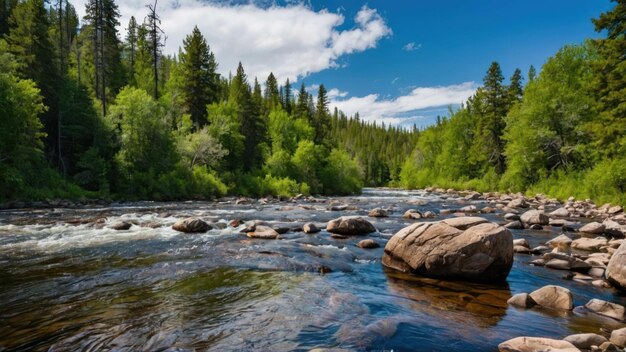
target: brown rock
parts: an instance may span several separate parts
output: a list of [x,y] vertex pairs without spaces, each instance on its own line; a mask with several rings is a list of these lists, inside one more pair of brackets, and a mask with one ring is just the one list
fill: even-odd
[[177,231],[187,233],[199,233],[208,231],[212,229],[211,225],[210,225],[202,220],[195,218],[186,218],[175,223],[171,228]]
[[465,217],[467,218],[455,218],[433,223],[417,223],[403,229],[391,238],[385,247],[385,252],[382,263],[386,266],[398,270],[431,277],[455,278],[478,281],[497,281],[505,279],[511,268],[513,260],[513,246],[511,233],[506,229],[494,223],[487,223],[485,219],[479,218]]
[[276,239],[279,237],[279,233],[270,227],[261,225],[257,225],[255,228],[254,232],[249,232],[248,231],[247,236],[251,238],[268,239]]
[[591,222],[587,224],[586,224],[579,229],[580,232],[592,234],[600,234],[604,233],[605,227],[603,224],[596,222]]
[[376,217],[378,218],[387,217],[389,216],[387,211],[383,209],[379,208],[376,208],[372,210],[368,213],[369,218],[370,217]]
[[520,220],[525,224],[530,226],[531,225],[548,225],[549,223],[549,218],[542,212],[538,210],[530,210],[521,215]]
[[500,352],[579,352],[581,351],[569,342],[563,340],[559,340],[537,337],[518,337],[499,344],[498,347]]
[[626,241],[620,245],[620,246],[612,256],[607,266],[606,271],[606,278],[613,284],[617,287],[623,290],[626,290]]
[[613,303],[598,299],[592,299],[584,305],[589,311],[618,320],[618,321],[622,321],[626,318],[625,313],[625,307],[621,305]]
[[358,247],[366,249],[371,249],[380,247],[380,245],[378,243],[371,239],[366,239],[361,241],[357,244],[357,248]]
[[552,285],[548,285],[532,292],[530,296],[537,304],[543,307],[557,309],[568,310],[572,310],[573,306],[573,298],[571,293],[568,289],[558,286]]
[[303,231],[308,234],[312,234],[317,233],[321,231],[314,223],[307,223],[303,225]]
[[599,346],[603,343],[609,341],[605,337],[597,334],[591,333],[584,333],[580,334],[576,334],[568,336],[563,340],[569,342],[575,346],[580,349],[587,350],[591,349],[591,346]]
[[371,223],[364,219],[360,217],[343,217],[330,221],[327,225],[327,231],[333,233],[343,235],[364,235],[376,231],[376,229]]
[[520,293],[511,297],[507,302],[510,305],[523,308],[529,308],[535,305],[536,304],[533,300],[528,293]]

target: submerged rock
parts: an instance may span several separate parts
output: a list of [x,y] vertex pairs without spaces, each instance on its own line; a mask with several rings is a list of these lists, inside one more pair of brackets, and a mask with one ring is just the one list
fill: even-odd
[[511,233],[505,228],[494,223],[488,223],[486,219],[474,217],[451,218],[440,222],[420,223],[404,228],[391,238],[385,247],[385,251],[382,262],[386,266],[404,272],[408,272],[420,275],[439,278],[455,278],[476,281],[500,281],[506,278],[512,266],[513,260],[513,241]]
[[530,297],[539,305],[547,308],[567,310],[572,310],[573,306],[573,297],[571,293],[568,289],[559,286],[551,285],[547,285],[530,293]]
[[120,231],[124,230],[128,230],[133,225],[130,223],[125,221],[121,221],[121,222],[116,223],[110,227],[112,228],[112,229]]
[[562,340],[556,340],[547,338],[535,337],[518,337],[504,342],[498,345],[499,352],[575,352],[580,352],[579,349],[569,342]]
[[377,231],[376,229],[371,223],[364,219],[360,217],[342,217],[331,221],[327,225],[327,231],[335,234],[344,235],[362,235]]
[[177,231],[187,233],[199,233],[208,231],[212,229],[211,225],[210,225],[202,220],[195,218],[186,218],[175,223],[171,228]]

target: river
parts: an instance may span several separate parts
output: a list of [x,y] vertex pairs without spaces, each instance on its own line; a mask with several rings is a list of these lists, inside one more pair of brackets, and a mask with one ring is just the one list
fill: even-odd
[[[329,198],[261,203],[237,204],[233,198],[215,202],[144,202],[76,209],[7,210],[0,212],[0,350],[28,350],[71,351],[120,350],[178,351],[199,350],[255,351],[310,350],[316,348],[340,348],[351,350],[438,351],[496,351],[498,343],[517,336],[543,336],[559,339],[578,332],[603,333],[624,325],[580,312],[560,312],[537,308],[523,310],[507,306],[506,300],[513,294],[531,291],[550,283],[571,289],[576,307],[594,297],[626,305],[626,299],[612,289],[600,288],[563,278],[566,272],[528,265],[535,256],[516,254],[513,268],[505,284],[491,285],[410,277],[381,267],[384,244],[395,232],[416,221],[401,218],[405,210],[412,208],[437,212],[473,204],[480,208],[487,203],[425,192],[384,189],[365,189],[362,195],[332,199],[352,206],[349,211],[328,211]],[[380,232],[367,235],[382,245],[378,249],[360,249],[355,244],[365,237],[333,238],[325,231],[312,235],[290,230],[279,240],[251,239],[225,224],[233,219],[266,221],[274,227],[295,228],[309,221],[321,224],[343,215],[363,215],[376,206],[393,209],[389,218],[368,218]],[[175,220],[192,215],[224,225],[203,234],[183,234],[170,229]],[[560,234],[560,227],[547,231],[513,230],[514,238],[527,238],[532,248]],[[117,231],[108,227],[122,219],[135,224],[127,231]],[[501,213],[480,215],[497,222],[503,222]]]

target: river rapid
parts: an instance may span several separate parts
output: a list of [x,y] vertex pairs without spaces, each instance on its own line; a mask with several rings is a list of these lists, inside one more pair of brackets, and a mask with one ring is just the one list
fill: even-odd
[[[492,285],[418,278],[383,268],[381,260],[385,243],[399,230],[419,220],[402,219],[403,212],[411,208],[438,213],[435,221],[454,215],[439,215],[441,209],[456,209],[471,204],[481,208],[488,205],[485,201],[467,201],[460,197],[416,191],[367,189],[359,196],[245,203],[237,205],[234,198],[211,202],[145,202],[76,209],[3,210],[0,214],[0,350],[73,351],[117,350],[180,351],[200,350],[255,351],[309,350],[317,348],[340,348],[351,350],[438,351],[495,351],[500,342],[519,336],[541,336],[559,339],[578,332],[604,333],[625,325],[579,311],[561,312],[538,308],[525,310],[507,306],[507,301],[513,294],[532,291],[549,283],[571,289],[575,306],[584,305],[591,297],[626,305],[626,299],[616,291],[566,279],[567,272],[532,266],[533,255],[517,254],[506,284]],[[296,230],[308,221],[323,226],[327,221],[345,215],[367,216],[368,211],[377,207],[392,209],[389,218],[367,218],[379,231],[366,236],[334,238],[326,231],[311,235]],[[288,230],[279,240],[250,239],[227,223],[232,219],[265,221],[273,227]],[[200,234],[185,234],[170,229],[173,222],[192,215],[217,224],[216,229]],[[526,238],[533,248],[558,235],[562,229],[547,227],[544,231],[512,230],[514,238]],[[364,238],[372,238],[382,246],[376,249],[362,249],[355,245]],[[117,231],[109,227],[122,220],[134,223],[129,230]],[[326,210],[334,200],[350,206],[344,211]],[[503,223],[502,213],[481,214],[491,221]]]

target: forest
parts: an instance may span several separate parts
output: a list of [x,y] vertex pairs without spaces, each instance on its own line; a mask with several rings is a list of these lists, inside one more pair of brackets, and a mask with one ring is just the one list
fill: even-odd
[[207,199],[228,194],[248,196],[357,193],[365,186],[390,186],[412,188],[432,186],[483,191],[542,193],[561,198],[572,196],[626,204],[626,3],[616,0],[615,7],[592,21],[602,38],[564,47],[547,60],[538,72],[531,66],[527,74],[515,69],[507,83],[497,61],[489,66],[482,85],[470,99],[432,126],[419,130],[372,123],[330,108],[327,89],[321,84],[314,95],[301,83],[299,88],[286,81],[280,84],[272,73],[262,81],[247,76],[241,62],[235,73],[225,77],[217,72],[218,62],[198,27],[188,34],[177,55],[163,55],[164,36],[156,6],[148,5],[145,20],[132,19],[125,25],[127,36],[120,38],[120,14],[114,0],[89,0],[84,18],[79,19],[73,6],[66,0],[50,4],[40,0],[1,0],[0,20],[0,200],[99,197],[126,199]]
[[161,30],[159,16],[154,5],[148,5],[146,18],[141,22],[132,17],[127,25],[126,38],[119,38],[120,14],[114,0],[93,0],[88,3],[85,18],[78,19],[74,6],[63,0],[49,6],[42,0],[4,0],[0,10],[0,93],[2,116],[0,143],[0,200],[90,197],[111,197],[123,199],[207,199],[228,194],[255,196],[309,194],[355,194],[365,185],[384,185],[399,178],[401,165],[411,152],[417,131],[364,123],[356,116],[349,118],[335,109],[331,114],[326,87],[319,85],[316,95],[308,92],[303,81],[298,89],[287,80],[282,85],[272,73],[262,83],[247,76],[241,62],[234,75],[224,77],[217,73],[218,63],[206,40],[197,27],[186,37],[177,55],[163,55],[165,33]]
[[526,192],[530,195],[542,193],[563,199],[573,196],[580,199],[626,204],[626,2],[619,0],[611,11],[602,14],[592,22],[604,38],[589,40],[582,44],[565,46],[546,61],[539,73],[531,66],[524,85],[522,72],[516,69],[506,84],[500,67],[497,62],[491,64],[484,78],[483,85],[462,107],[436,124],[420,132],[416,147],[402,166],[400,186],[411,188],[433,186],[490,191]]

